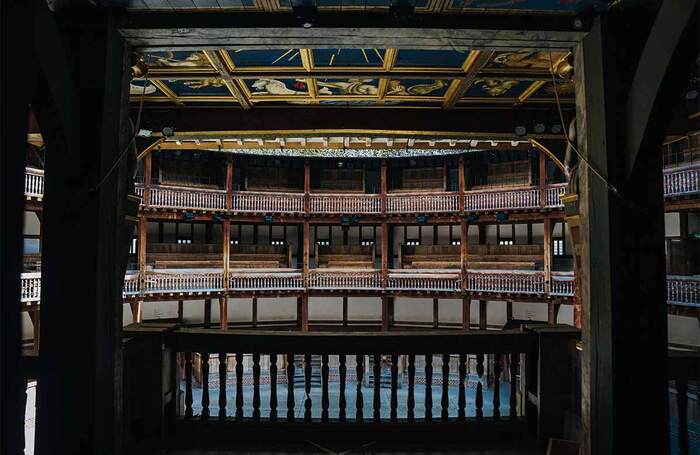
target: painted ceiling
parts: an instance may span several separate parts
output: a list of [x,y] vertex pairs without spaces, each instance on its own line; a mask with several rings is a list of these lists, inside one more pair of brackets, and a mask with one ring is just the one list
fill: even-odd
[[[304,5],[315,5],[321,11],[358,11],[387,10],[392,4],[403,3],[396,0],[117,0],[129,9],[139,11],[181,11],[204,10],[208,11],[227,10],[270,12],[290,12],[293,6]],[[429,13],[448,14],[478,12],[514,13],[521,12],[534,13],[575,13],[594,5],[608,4],[609,0],[404,0],[415,7],[416,13],[423,14]]]
[[460,49],[446,50],[390,49],[281,49],[225,49],[201,51],[174,51],[144,52],[142,57],[149,68],[148,79],[135,79],[131,86],[131,98],[133,102],[166,103],[177,105],[216,103],[236,105],[247,109],[259,106],[369,106],[431,108],[458,108],[473,105],[490,105],[513,106],[527,103],[554,104],[558,96],[561,103],[573,103],[573,83],[553,75],[552,68],[556,68],[567,59],[569,53],[554,51],[493,51]]

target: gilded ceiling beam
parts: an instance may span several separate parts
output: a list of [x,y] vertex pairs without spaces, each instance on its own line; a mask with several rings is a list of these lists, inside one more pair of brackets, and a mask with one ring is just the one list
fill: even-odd
[[223,81],[229,91],[241,105],[245,109],[251,109],[252,105],[238,87],[235,81],[217,51],[203,51],[206,56],[218,74],[220,79]]

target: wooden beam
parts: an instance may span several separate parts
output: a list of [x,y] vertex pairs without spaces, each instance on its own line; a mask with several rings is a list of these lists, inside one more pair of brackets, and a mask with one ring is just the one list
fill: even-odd
[[440,15],[422,14],[399,20],[388,15],[345,11],[341,13],[317,12],[312,30],[301,29],[294,15],[276,15],[240,12],[233,15],[200,12],[167,14],[162,12],[125,15],[120,31],[131,44],[149,51],[174,49],[231,48],[270,49],[289,48],[342,48],[481,49],[516,48],[567,50],[580,41],[586,32],[573,30],[569,16],[549,15],[535,17],[528,15]]
[[459,101],[469,89],[472,85],[478,74],[489,61],[493,55],[494,51],[488,51],[472,50],[466,60],[464,67],[464,76],[460,78],[455,79],[446,94],[443,104],[443,109],[452,109]]
[[487,321],[487,316],[488,302],[484,300],[479,300],[479,329],[482,330],[486,330],[488,322]]
[[543,208],[546,206],[546,193],[547,177],[546,166],[545,153],[538,153],[539,163],[539,183],[540,203],[540,207]]
[[218,74],[220,78],[224,83],[230,92],[244,109],[248,110],[252,108],[252,105],[242,92],[238,87],[236,82],[225,65],[222,61],[217,51],[211,51],[205,50],[204,53],[207,58]]
[[145,207],[149,207],[151,203],[151,194],[152,172],[152,154],[148,153],[143,159],[143,171],[144,183],[143,204]]
[[467,274],[468,262],[468,225],[466,219],[461,219],[460,224],[460,261],[461,283],[461,288],[465,291],[468,287],[468,278]]
[[387,164],[386,160],[381,160],[380,175],[380,210],[382,214],[386,213],[387,209],[387,197],[388,187],[387,168]]

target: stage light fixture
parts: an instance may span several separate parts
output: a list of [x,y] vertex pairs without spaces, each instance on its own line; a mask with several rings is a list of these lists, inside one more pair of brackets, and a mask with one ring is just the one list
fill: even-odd
[[174,137],[175,133],[175,129],[176,128],[167,126],[162,128],[162,135],[165,137]]
[[515,127],[515,134],[517,137],[521,137],[525,136],[527,132],[526,127],[522,125],[519,125]]
[[545,124],[540,122],[539,122],[534,125],[534,132],[538,134],[541,134],[545,132],[546,128]]

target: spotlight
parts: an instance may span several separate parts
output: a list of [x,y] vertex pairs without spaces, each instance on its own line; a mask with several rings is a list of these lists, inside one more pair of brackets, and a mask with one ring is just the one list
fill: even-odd
[[519,137],[522,137],[526,135],[527,131],[524,125],[519,125],[515,127],[515,135]]
[[172,137],[175,135],[175,131],[174,127],[163,127],[162,131],[162,135],[165,137]]
[[142,78],[148,74],[148,67],[144,61],[143,58],[135,54],[132,58],[133,65],[130,68],[131,75],[132,79],[135,78]]
[[538,134],[541,134],[545,132],[546,128],[544,124],[542,123],[536,123],[534,126],[534,132]]
[[317,16],[317,7],[314,5],[300,5],[298,6],[293,6],[293,13],[303,28],[309,29],[313,27]]
[[551,133],[555,134],[559,134],[562,132],[562,128],[560,124],[558,123],[556,123],[552,125],[551,129]]

